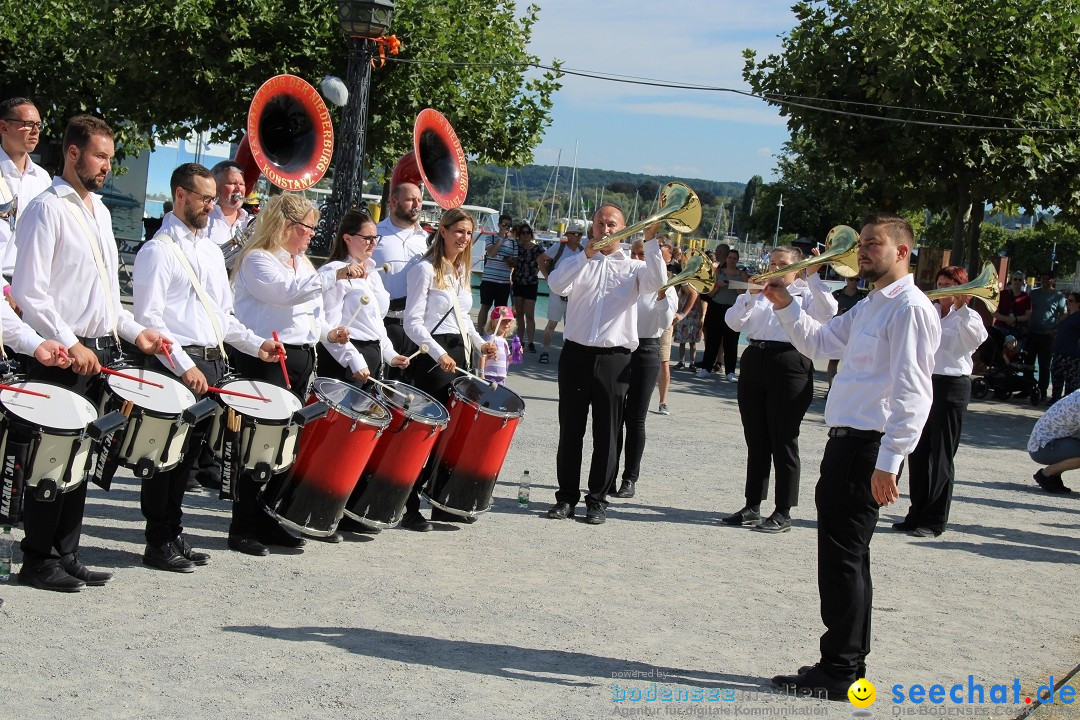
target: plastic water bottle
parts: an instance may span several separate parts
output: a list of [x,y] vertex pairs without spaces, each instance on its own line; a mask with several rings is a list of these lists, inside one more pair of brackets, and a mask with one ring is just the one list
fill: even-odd
[[531,480],[530,475],[528,470],[524,470],[520,481],[518,493],[518,504],[520,508],[528,508]]
[[0,534],[0,582],[9,582],[11,577],[14,547],[14,538],[11,532],[10,526],[4,525],[2,534]]

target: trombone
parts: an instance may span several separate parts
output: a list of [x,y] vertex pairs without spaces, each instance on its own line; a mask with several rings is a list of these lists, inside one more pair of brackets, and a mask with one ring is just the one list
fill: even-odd
[[858,267],[857,256],[859,235],[852,227],[841,225],[832,228],[827,235],[825,243],[825,251],[819,255],[808,257],[787,266],[757,274],[749,278],[752,284],[762,284],[767,280],[778,277],[826,262],[830,264],[838,275],[846,278],[858,275]]
[[661,292],[670,287],[685,283],[690,284],[698,293],[708,293],[715,284],[716,280],[716,273],[712,263],[704,253],[696,249],[689,252],[691,256],[682,272],[673,276],[660,288]]
[[591,242],[591,247],[598,250],[631,237],[638,232],[661,221],[665,221],[675,232],[686,233],[692,232],[700,224],[702,212],[699,198],[689,186],[678,182],[668,182],[661,191],[661,207],[654,215],[603,238]]
[[929,299],[934,300],[950,296],[963,295],[976,297],[983,301],[991,313],[995,313],[998,307],[1000,294],[998,276],[992,264],[987,261],[983,267],[980,273],[974,280],[962,285],[928,290],[925,294]]

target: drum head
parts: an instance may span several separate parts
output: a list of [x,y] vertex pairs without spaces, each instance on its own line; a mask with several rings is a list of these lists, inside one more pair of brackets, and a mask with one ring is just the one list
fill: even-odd
[[234,395],[221,394],[220,399],[226,406],[247,417],[273,421],[288,421],[296,410],[301,409],[302,404],[292,392],[282,387],[263,381],[251,379],[240,379],[222,383],[220,387],[225,390],[259,396],[267,401],[239,397]]
[[191,391],[175,378],[156,371],[140,368],[122,368],[124,373],[157,383],[165,387],[161,388],[112,375],[108,375],[108,385],[111,392],[124,400],[130,401],[140,408],[173,416],[179,415],[197,401]]
[[453,393],[487,414],[510,417],[519,417],[523,414],[525,405],[522,399],[516,393],[499,384],[493,390],[490,384],[482,382],[470,377],[461,377],[452,384]]
[[6,390],[0,391],[0,402],[5,412],[33,425],[60,430],[76,431],[85,429],[87,425],[98,418],[97,412],[91,403],[81,396],[68,389],[47,383],[31,381],[9,383],[13,386],[49,395],[49,399]]
[[379,399],[386,404],[399,409],[411,420],[431,424],[445,424],[449,419],[449,414],[445,407],[432,396],[415,387],[402,382],[387,380],[380,382],[394,390],[378,385],[374,385],[374,391]]
[[390,423],[390,413],[378,400],[349,384],[331,378],[317,377],[313,384],[313,391],[317,398],[325,403],[333,410],[354,420],[367,424],[384,427]]

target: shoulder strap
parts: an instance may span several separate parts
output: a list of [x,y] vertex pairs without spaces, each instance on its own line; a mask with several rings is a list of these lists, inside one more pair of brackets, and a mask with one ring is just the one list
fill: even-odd
[[223,340],[223,333],[220,321],[213,309],[212,303],[186,255],[172,237],[165,231],[161,235],[165,243],[174,253],[185,271],[200,302],[210,321],[223,358],[227,357]]
[[551,268],[554,269],[566,248],[566,243],[560,243],[559,247],[555,255],[553,256]]
[[[104,264],[102,251],[98,234],[91,231],[85,219],[84,212],[75,196],[69,195],[65,197],[69,201],[67,207],[83,230],[91,248],[97,269],[102,290],[106,305],[108,319],[112,334],[118,346],[120,345],[117,329],[117,314],[110,291],[110,286]],[[52,188],[54,193],[59,197],[58,193]]]
[[457,282],[451,282],[450,292],[455,318],[459,332],[462,338],[465,350],[466,369],[472,366],[472,351],[471,342],[466,327],[463,322],[462,316],[459,304],[458,295],[461,283],[460,279],[455,270],[454,277]]

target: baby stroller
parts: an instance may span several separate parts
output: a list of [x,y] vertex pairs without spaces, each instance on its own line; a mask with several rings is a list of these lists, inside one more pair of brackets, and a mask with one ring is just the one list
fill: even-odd
[[978,357],[987,367],[985,375],[972,379],[972,396],[977,399],[984,399],[990,392],[997,400],[1008,400],[1014,393],[1019,397],[1027,397],[1033,405],[1038,405],[1042,398],[1042,394],[1035,376],[1034,358],[1023,348],[1023,343],[1014,336],[1006,335],[1000,328],[990,327],[988,331],[988,338],[976,351]]

